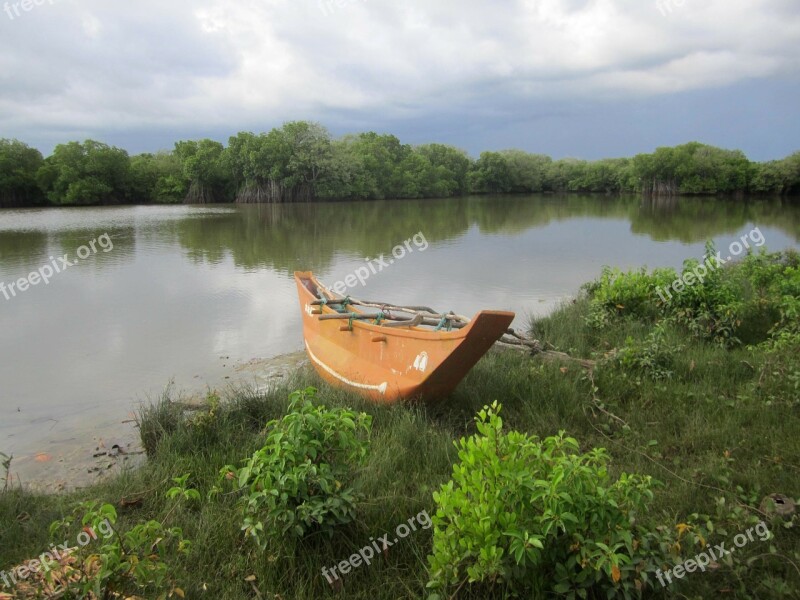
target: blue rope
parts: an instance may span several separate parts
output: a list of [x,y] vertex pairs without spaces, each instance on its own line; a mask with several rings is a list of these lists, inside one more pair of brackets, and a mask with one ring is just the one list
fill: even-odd
[[436,327],[434,331],[439,331],[446,326],[446,331],[448,332],[452,331],[452,321],[445,316],[441,318],[439,323]]

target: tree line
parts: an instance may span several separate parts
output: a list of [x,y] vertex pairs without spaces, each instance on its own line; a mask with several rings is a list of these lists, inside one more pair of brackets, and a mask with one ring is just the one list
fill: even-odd
[[776,161],[753,162],[738,150],[728,150],[693,142],[627,158],[595,160],[562,159],[516,150],[483,153],[475,160],[459,148],[435,143],[413,146],[401,143],[395,135],[368,132],[334,139],[324,127],[313,122],[294,121],[262,134],[243,132],[229,138],[227,146],[210,139],[177,142],[171,151],[130,155],[123,149],[92,140],[59,144],[46,159],[39,151],[18,140],[0,139],[0,206],[83,205],[141,203],[276,203],[316,200],[449,197],[470,194],[505,193],[641,193],[657,195],[696,194],[745,194],[794,195],[800,192],[800,151]]

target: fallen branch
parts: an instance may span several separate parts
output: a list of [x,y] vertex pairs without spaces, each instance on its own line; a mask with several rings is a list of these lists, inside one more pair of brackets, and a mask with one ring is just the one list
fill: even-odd
[[531,339],[519,333],[512,329],[509,329],[507,334],[502,337],[496,343],[503,346],[512,348],[529,353],[532,356],[540,357],[544,360],[550,362],[569,362],[576,363],[583,368],[591,371],[595,367],[596,361],[585,359],[575,358],[566,353],[553,350],[544,350],[539,340]]

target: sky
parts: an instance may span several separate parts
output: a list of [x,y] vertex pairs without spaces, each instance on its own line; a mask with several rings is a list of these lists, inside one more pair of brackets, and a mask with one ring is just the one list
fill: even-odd
[[404,143],[442,142],[457,145],[476,157],[481,151],[514,148],[555,156],[592,159],[630,155],[694,140],[743,151],[754,160],[778,159],[800,149],[800,2],[796,0],[139,0],[0,0],[0,138],[18,138],[48,154],[57,143],[92,138],[125,148],[132,153],[170,149],[176,140],[209,137],[224,142],[238,131],[266,131],[288,120],[318,120],[335,136],[364,131],[396,134]]

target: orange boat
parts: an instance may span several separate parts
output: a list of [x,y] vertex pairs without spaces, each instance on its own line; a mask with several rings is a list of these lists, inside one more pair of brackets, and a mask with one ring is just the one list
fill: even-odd
[[336,294],[318,281],[311,272],[294,272],[302,312],[305,347],[311,361],[319,375],[332,385],[354,391],[373,401],[391,403],[403,399],[433,400],[449,395],[478,361],[508,329],[515,316],[514,312],[496,311],[481,311],[472,320],[452,314],[439,314],[426,307],[402,307],[353,299]]

